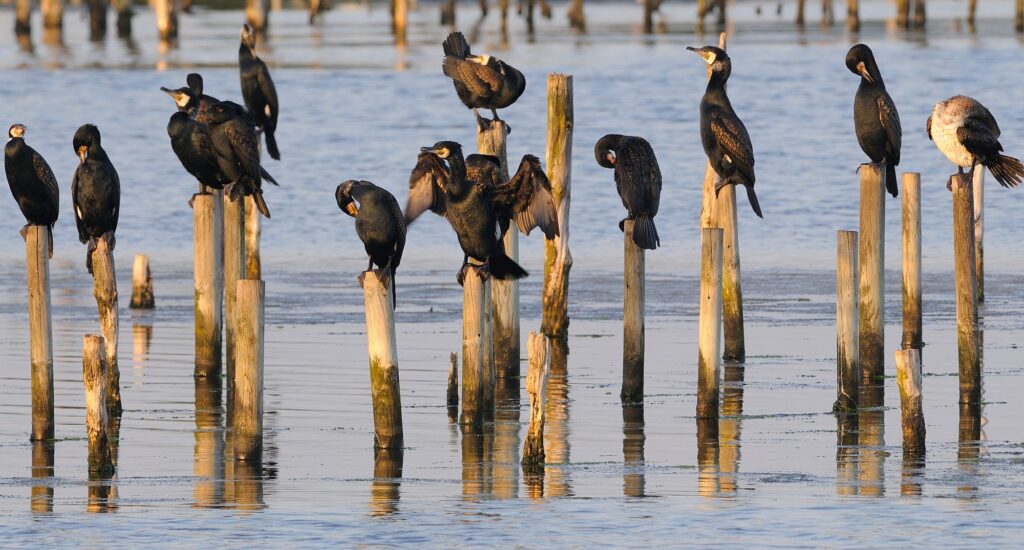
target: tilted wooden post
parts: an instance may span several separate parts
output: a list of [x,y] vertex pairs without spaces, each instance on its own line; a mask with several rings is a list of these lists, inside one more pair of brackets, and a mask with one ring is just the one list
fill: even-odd
[[722,263],[722,230],[717,228],[703,228],[701,232],[701,275],[699,317],[698,391],[696,413],[697,418],[718,418],[719,409],[719,379],[721,348],[721,316],[722,308],[721,295]]
[[479,276],[479,268],[467,266],[464,281],[462,364],[462,410],[460,422],[465,425],[481,426],[483,422],[483,402],[485,358],[484,354],[485,322],[485,308],[486,300],[484,294],[486,286]]
[[133,263],[133,283],[130,307],[134,309],[151,309],[155,307],[155,300],[153,286],[152,275],[149,266],[149,260],[148,256],[141,254],[136,254]]
[[244,222],[245,244],[244,260],[245,264],[245,278],[252,279],[262,279],[260,248],[261,230],[261,215],[252,196],[245,196],[245,218]]
[[567,14],[570,25],[570,27],[579,31],[585,31],[586,27],[584,10],[583,5],[583,0],[570,0],[568,12]]
[[32,425],[32,441],[54,440],[54,401],[53,356],[49,258],[50,227],[32,225],[27,228],[26,237],[26,254],[31,375]]
[[643,33],[650,34],[654,32],[653,15],[655,7],[655,0],[643,0]]
[[960,404],[978,404],[981,400],[981,371],[978,336],[978,317],[976,287],[974,239],[974,216],[972,182],[968,174],[956,174],[952,177],[954,250],[959,371]]
[[858,235],[856,231],[837,231],[836,313],[837,317],[837,400],[833,408],[838,412],[856,410],[858,403],[860,372],[858,321],[858,290],[857,286],[858,246]]
[[568,353],[568,309],[569,275],[572,264],[572,259],[569,248],[569,222],[570,208],[572,139],[574,124],[573,99],[573,81],[571,75],[553,73],[548,75],[546,161],[548,178],[551,184],[558,215],[559,234],[556,238],[545,242],[545,266],[544,270],[542,332],[554,339],[553,345],[557,355],[563,356]]
[[921,260],[922,256],[921,244],[920,173],[904,173],[902,184],[902,298],[903,326],[902,349],[923,349],[922,316]]
[[381,272],[377,270],[363,272],[362,283],[364,293],[365,313],[370,371],[371,390],[374,420],[375,448],[390,449],[399,449],[403,447],[404,434],[403,430],[396,337],[394,322],[394,306],[390,287],[382,283],[380,279]]
[[885,185],[884,175],[877,165],[865,163],[860,166],[860,182],[859,283],[859,326],[861,373],[862,380],[877,383],[884,374],[884,258]]
[[227,350],[226,357],[228,388],[230,393],[236,358],[235,334],[237,325],[235,318],[237,311],[237,282],[246,278],[245,257],[245,221],[244,202],[241,196],[233,198],[226,192],[223,199],[224,225],[223,235],[224,241],[223,261],[225,320],[226,324],[225,337]]
[[106,239],[100,238],[92,255],[92,261],[94,280],[94,293],[97,303],[106,354],[107,389],[106,394],[108,412],[114,415],[120,415],[122,411],[121,397],[119,389],[118,344],[119,323],[118,300],[113,254]]
[[984,224],[984,178],[985,170],[977,167],[974,171],[973,184],[974,232],[975,245],[977,293],[977,300],[980,304],[985,301],[984,290],[983,236]]
[[925,446],[926,432],[922,408],[922,398],[921,352],[916,349],[909,349],[896,351],[897,380],[899,388],[901,402],[903,442],[904,454],[919,455],[925,453]]
[[117,14],[116,23],[118,38],[130,38],[132,34],[132,25],[131,21],[134,14],[132,6],[132,0],[114,0],[113,4]]
[[88,467],[90,476],[109,477],[114,471],[108,439],[107,374],[107,361],[103,337],[96,335],[86,335],[83,340],[83,378],[86,396],[86,425],[88,437]]
[[523,450],[522,465],[525,471],[533,471],[544,464],[545,459],[544,450],[544,414],[546,402],[548,372],[550,368],[552,347],[550,338],[541,333],[530,332],[528,343],[528,352],[529,362],[526,389],[530,399],[530,418],[529,427]]
[[977,0],[969,0],[968,4],[967,23],[969,28],[973,29],[975,25],[975,18],[977,6]]
[[264,313],[265,285],[263,281],[243,279],[237,282],[237,303],[235,351],[236,363],[232,396],[233,401],[232,420],[234,454],[235,460],[260,460],[262,455],[263,433],[264,332]]
[[645,283],[645,252],[633,241],[634,220],[626,220],[623,227],[624,245],[624,259],[623,368],[623,378],[620,399],[623,404],[643,403],[644,391],[644,351],[645,341],[644,318]]
[[194,307],[195,329],[195,377],[220,377],[222,364],[222,305],[224,293],[223,262],[223,204],[219,195],[196,195],[193,200],[194,228]]

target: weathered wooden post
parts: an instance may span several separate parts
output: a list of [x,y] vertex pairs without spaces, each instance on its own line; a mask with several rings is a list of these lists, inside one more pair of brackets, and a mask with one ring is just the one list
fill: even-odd
[[897,10],[896,23],[898,27],[903,28],[909,27],[910,17],[910,6],[911,0],[897,0]]
[[634,220],[626,220],[623,227],[624,245],[624,305],[623,322],[624,326],[623,341],[623,377],[620,398],[622,405],[642,403],[644,395],[644,351],[645,341],[644,318],[645,282],[645,252],[633,241]]
[[133,263],[133,284],[130,308],[135,309],[151,309],[155,307],[155,302],[152,277],[149,265],[149,260],[148,256],[141,254],[136,254]]
[[860,29],[859,11],[858,0],[848,0],[847,28],[852,31],[856,31]]
[[261,216],[252,196],[245,196],[245,218],[244,222],[245,244],[244,260],[245,264],[245,278],[252,279],[262,279],[260,247],[261,231]]
[[903,441],[903,450],[905,455],[923,455],[925,451],[926,432],[922,408],[922,397],[921,354],[918,349],[896,350],[897,380],[900,394]]
[[237,282],[246,278],[245,255],[245,222],[244,201],[241,196],[232,198],[226,191],[223,200],[224,227],[223,232],[224,246],[223,255],[224,265],[223,269],[224,283],[224,311],[226,324],[225,337],[227,350],[226,357],[228,388],[230,395],[235,365],[235,341],[237,324],[235,318],[237,311]]
[[370,369],[371,390],[374,418],[375,448],[390,449],[399,449],[403,447],[403,429],[396,339],[394,321],[394,306],[390,287],[381,281],[381,272],[376,269],[362,273],[361,282],[364,293],[365,313]]
[[568,308],[569,274],[572,264],[572,259],[569,248],[569,224],[571,185],[571,159],[574,122],[573,101],[573,81],[571,75],[553,73],[548,75],[546,161],[548,178],[551,184],[553,197],[556,203],[559,228],[559,235],[545,243],[545,266],[544,270],[542,332],[553,339],[554,365],[564,366],[568,352]]
[[404,47],[407,43],[408,0],[392,0],[393,24],[396,46]]
[[719,408],[719,379],[721,348],[721,325],[722,303],[721,299],[722,261],[722,230],[717,228],[703,228],[701,232],[701,275],[699,317],[698,391],[696,413],[697,418],[718,418]]
[[482,426],[484,415],[484,372],[486,368],[484,339],[486,335],[485,318],[485,310],[486,300],[484,294],[486,286],[480,275],[479,267],[467,265],[463,288],[464,293],[463,316],[462,372],[462,410],[460,422],[465,425]]
[[804,11],[805,9],[805,0],[797,0],[797,12],[795,22],[796,26],[803,26],[805,23]]
[[975,254],[977,293],[977,301],[980,303],[984,302],[984,274],[983,251],[984,209],[983,205],[984,201],[984,169],[975,169],[973,179],[974,236],[975,244]]
[[246,8],[245,8],[247,23],[252,27],[255,32],[260,34],[264,33],[269,25],[269,5],[267,0],[246,0]]
[[28,36],[31,32],[31,18],[32,4],[31,0],[14,0],[15,22],[15,33],[19,36]]
[[132,33],[132,26],[131,21],[134,14],[131,0],[114,0],[113,3],[117,15],[116,20],[117,33],[119,38],[130,38]]
[[528,352],[529,362],[526,388],[530,399],[530,418],[529,427],[523,450],[522,464],[524,471],[537,474],[545,462],[544,447],[544,414],[546,402],[548,371],[551,363],[551,339],[542,333],[530,332],[528,342]]
[[494,278],[488,278],[484,283],[484,333],[482,342],[483,346],[484,359],[482,375],[482,406],[484,422],[494,422],[496,378],[494,358],[493,310],[491,282]]
[[1019,33],[1024,32],[1024,0],[1016,0],[1015,30]]
[[32,441],[52,440],[54,436],[54,401],[53,356],[49,262],[50,228],[46,226],[30,225],[25,234],[28,297],[32,409]]
[[837,399],[833,409],[838,412],[855,411],[858,404],[860,368],[858,324],[857,268],[858,262],[858,232],[839,230],[837,236],[836,312],[837,316]]
[[585,21],[585,16],[583,6],[583,0],[570,0],[567,15],[569,21],[570,27],[582,32],[585,31],[586,26]]
[[220,377],[222,364],[222,303],[224,294],[223,263],[223,204],[219,194],[201,195],[195,195],[193,202],[194,228],[194,306],[195,328],[195,377]]
[[656,5],[656,0],[643,0],[643,33],[650,34],[654,32],[653,15]]
[[237,362],[234,374],[234,382],[231,394],[233,401],[232,420],[234,458],[241,461],[260,460],[262,455],[263,433],[264,330],[264,313],[265,285],[263,281],[245,279],[237,281],[237,303],[235,353]]
[[921,266],[920,174],[916,173],[904,173],[902,184],[902,293],[903,327],[902,348],[922,350],[923,345]]
[[107,434],[108,429],[107,384],[107,365],[104,341],[103,337],[96,335],[86,335],[83,340],[83,378],[86,396],[86,425],[88,437],[88,467],[90,476],[109,477],[114,471]]
[[976,404],[981,402],[981,370],[978,341],[978,318],[976,286],[974,236],[974,213],[972,183],[969,174],[956,174],[952,176],[954,249],[956,292],[960,400],[960,404]]
[[154,0],[154,9],[159,38],[161,42],[172,42],[178,39],[178,25],[177,0]]
[[94,41],[102,41],[106,35],[107,27],[107,14],[109,6],[108,0],[88,0],[90,20],[90,39]]
[[861,373],[862,380],[873,383],[881,379],[884,373],[884,261],[885,180],[882,172],[877,165],[865,163],[860,166],[860,183],[859,284],[859,326]]
[[63,25],[63,4],[62,0],[40,0],[40,11],[42,14],[44,28],[51,29],[61,29]]
[[119,327],[118,298],[113,255],[106,238],[100,238],[92,255],[92,262],[94,278],[94,293],[97,303],[106,355],[106,364],[107,386],[106,395],[108,411],[115,416],[121,414],[122,410],[119,382],[118,354],[117,350]]
[[975,27],[975,20],[977,5],[977,0],[969,0],[968,5],[967,24],[969,28],[973,31]]

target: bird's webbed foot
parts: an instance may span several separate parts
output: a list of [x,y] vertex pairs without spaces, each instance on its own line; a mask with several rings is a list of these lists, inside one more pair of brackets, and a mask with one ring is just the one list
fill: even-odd
[[621,232],[624,232],[624,225],[626,221],[633,219],[631,216],[627,216],[627,217],[621,220],[618,224],[618,226]]
[[468,270],[469,264],[464,262],[461,268],[457,274],[456,279],[460,286],[464,286],[464,284],[467,268]]
[[108,231],[100,237],[107,242],[110,251],[114,250],[116,246],[116,240],[115,235],[113,231]]
[[488,119],[481,116],[478,111],[474,109],[474,113],[477,123],[478,129],[478,133],[482,134],[487,132],[491,125],[491,120]]
[[716,182],[714,188],[716,199],[722,188],[733,183],[727,179],[723,179]]
[[389,264],[380,270],[379,280],[381,284],[384,288],[389,288],[391,283],[393,272]]
[[489,260],[488,261],[478,266],[477,267],[477,272],[482,282],[486,282],[491,276]]
[[510,134],[512,130],[509,124],[499,117],[495,109],[491,109],[494,117],[492,122],[501,122],[504,128],[504,131],[506,135]]

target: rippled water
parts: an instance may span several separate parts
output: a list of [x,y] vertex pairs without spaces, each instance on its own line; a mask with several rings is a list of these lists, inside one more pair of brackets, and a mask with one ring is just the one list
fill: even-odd
[[[544,76],[554,70],[574,73],[576,121],[573,166],[571,351],[568,370],[552,375],[546,441],[549,462],[542,480],[524,477],[517,466],[529,411],[512,390],[504,391],[493,433],[463,435],[448,422],[443,399],[449,353],[460,346],[460,292],[452,279],[461,255],[445,221],[426,216],[413,227],[399,284],[398,336],[407,447],[401,465],[374,458],[361,301],[353,279],[365,262],[350,223],[333,205],[331,192],[344,178],[370,179],[403,195],[417,147],[445,139],[473,142],[472,120],[440,73],[436,5],[424,5],[412,16],[411,46],[402,53],[389,46],[386,9],[338,8],[311,31],[302,12],[275,13],[266,52],[283,105],[279,138],[284,160],[266,165],[284,185],[266,194],[275,218],[263,224],[263,269],[267,281],[266,456],[260,472],[243,471],[225,457],[224,415],[216,391],[192,381],[191,215],[185,203],[194,189],[170,151],[164,128],[173,105],[157,88],[180,83],[191,70],[202,70],[211,95],[238,98],[235,58],[239,12],[207,12],[183,17],[180,48],[160,53],[148,11],[135,18],[137,43],[88,44],[83,22],[69,9],[63,49],[46,44],[37,28],[33,54],[22,52],[11,34],[0,33],[0,121],[27,123],[30,143],[48,158],[63,187],[52,272],[58,441],[50,450],[27,443],[30,420],[21,219],[11,199],[0,203],[0,406],[0,527],[9,542],[163,544],[172,537],[187,544],[442,543],[488,545],[592,544],[925,545],[965,541],[1011,544],[1023,526],[1019,488],[1024,479],[1021,415],[1024,264],[1019,257],[1021,193],[988,185],[986,218],[985,409],[980,432],[958,418],[949,194],[943,185],[951,167],[926,138],[923,124],[934,102],[959,92],[976,96],[998,117],[1009,154],[1024,154],[1020,40],[1011,33],[1011,3],[982,3],[976,36],[952,19],[964,4],[933,2],[927,33],[898,33],[882,21],[892,7],[868,3],[860,36],[811,23],[802,33],[791,28],[792,9],[756,18],[752,4],[736,5],[729,47],[735,64],[729,92],[755,143],[763,222],[740,209],[749,355],[745,368],[726,367],[718,446],[709,445],[693,415],[695,394],[698,215],[703,162],[697,130],[697,107],[704,84],[704,65],[682,46],[715,41],[692,33],[692,5],[665,5],[667,34],[639,35],[639,8],[627,4],[587,5],[589,35],[566,32],[563,4],[529,43],[517,18],[503,52],[493,16],[478,31],[484,46],[525,71],[528,91],[508,112],[510,157],[545,150]],[[871,43],[904,122],[903,169],[922,172],[925,269],[925,405],[929,451],[924,465],[902,460],[898,402],[894,379],[888,379],[884,407],[861,412],[856,427],[838,424],[830,409],[834,396],[834,230],[857,227],[858,151],[849,108],[857,82],[841,61],[855,40]],[[158,309],[148,314],[122,312],[121,355],[124,412],[117,441],[118,475],[111,483],[87,483],[80,360],[81,334],[96,331],[95,308],[70,212],[71,136],[86,121],[97,122],[124,185],[117,255],[121,288],[126,302],[132,253],[148,253],[155,273]],[[611,131],[647,136],[659,157],[666,182],[658,225],[665,247],[648,255],[647,400],[642,414],[619,405],[621,209],[610,174],[592,161],[591,144]],[[899,344],[899,205],[888,200],[888,348]],[[522,242],[523,265],[536,273],[523,284],[523,332],[538,325],[541,242],[535,237]],[[467,31],[477,10],[467,3],[459,13]],[[10,11],[2,11],[0,29],[13,28]]]

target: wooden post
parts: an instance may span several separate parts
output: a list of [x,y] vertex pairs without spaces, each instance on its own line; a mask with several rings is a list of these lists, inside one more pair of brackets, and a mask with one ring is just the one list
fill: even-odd
[[634,220],[626,220],[623,227],[624,243],[624,305],[623,322],[624,326],[623,339],[623,376],[620,400],[624,405],[642,403],[644,396],[644,349],[645,341],[644,318],[645,283],[645,252],[633,241]]
[[117,33],[119,38],[130,38],[132,33],[132,26],[131,21],[134,14],[131,0],[114,0],[113,3],[117,16],[116,21]]
[[247,22],[253,29],[257,33],[261,34],[265,32],[269,24],[268,2],[265,0],[246,0],[246,7],[245,9]]
[[1024,32],[1024,0],[1016,0],[1015,30],[1019,33]]
[[546,159],[547,175],[552,187],[553,197],[556,203],[559,227],[559,234],[556,238],[545,242],[545,266],[544,270],[542,332],[554,339],[553,346],[562,356],[568,352],[568,308],[569,274],[572,264],[572,259],[569,247],[569,220],[570,208],[572,139],[574,124],[573,97],[573,81],[571,75],[553,73],[548,75]]
[[837,234],[837,262],[836,299],[837,327],[837,400],[833,408],[836,412],[855,411],[858,404],[860,369],[858,323],[858,297],[857,276],[858,254],[858,232],[839,230]]
[[902,180],[902,293],[903,327],[902,348],[921,350],[923,346],[922,333],[921,243],[920,186],[920,173],[904,173]]
[[859,324],[861,375],[864,381],[877,382],[884,375],[884,230],[885,210],[884,206],[885,186],[884,176],[877,165],[865,163],[860,166],[860,183],[859,284]]
[[222,338],[222,303],[224,294],[223,265],[223,205],[219,195],[195,195],[193,202],[194,226],[194,306],[195,328],[195,377],[219,377],[221,372]]
[[900,394],[902,417],[903,447],[904,455],[924,455],[925,447],[926,432],[922,408],[922,391],[921,358],[920,350],[914,349],[896,351],[897,380]]
[[44,28],[51,29],[61,29],[63,25],[63,4],[62,0],[40,0],[40,10],[42,14]]
[[403,47],[407,44],[407,30],[408,8],[408,0],[393,0],[393,26],[396,45]]
[[926,23],[926,11],[925,0],[915,0],[915,5],[913,23],[914,28],[924,28]]
[[245,196],[245,218],[244,223],[245,245],[244,259],[245,265],[245,278],[252,279],[262,279],[261,259],[260,252],[261,228],[261,215],[252,196]]
[[910,11],[910,6],[911,0],[897,0],[897,14],[896,23],[899,28],[908,28],[910,19],[909,17]]
[[26,233],[26,254],[31,374],[32,424],[32,441],[54,440],[54,404],[53,353],[49,261],[50,228],[46,226],[30,225]]
[[107,14],[109,6],[108,0],[88,0],[90,20],[90,39],[96,41],[101,41],[105,37],[107,29]]
[[721,300],[722,260],[722,230],[717,228],[703,228],[701,232],[701,273],[699,321],[698,391],[696,413],[697,418],[717,418],[719,406],[719,377],[721,349],[721,320],[722,304]]
[[967,23],[969,28],[972,29],[975,27],[975,18],[977,6],[977,0],[969,0],[968,4]]
[[797,11],[795,23],[799,26],[803,26],[805,23],[804,11],[805,7],[805,0],[797,0]]
[[116,416],[121,414],[122,408],[119,384],[118,351],[117,352],[119,327],[118,297],[113,255],[106,238],[100,238],[92,255],[92,260],[94,279],[94,293],[97,303],[106,355],[107,390],[106,395],[108,412]]
[[984,169],[975,169],[973,180],[973,195],[974,229],[976,275],[977,289],[977,301],[980,303],[984,302],[984,275],[983,252],[984,208]]
[[643,32],[647,34],[652,34],[654,29],[653,20],[653,14],[655,6],[655,0],[643,0]]
[[178,36],[178,31],[177,4],[176,0],[154,0],[154,9],[159,37],[162,42],[171,42],[176,40]]
[[365,313],[370,369],[371,391],[373,406],[375,441],[375,449],[399,449],[403,447],[403,429],[396,339],[394,323],[394,309],[390,287],[381,281],[381,272],[377,270],[363,272],[361,280],[364,293]]
[[149,260],[148,256],[141,254],[136,254],[133,263],[133,286],[130,307],[134,309],[151,309],[155,307],[155,302],[151,272],[149,266]]
[[960,404],[978,404],[981,400],[981,370],[978,341],[978,313],[977,308],[974,240],[974,217],[972,182],[968,174],[956,174],[952,177],[954,248],[956,292],[960,400]]
[[447,389],[446,400],[450,419],[454,421],[453,417],[457,417],[457,413],[459,402],[458,369],[458,354],[453,351],[450,355],[450,360]]
[[526,388],[530,399],[530,417],[529,428],[523,450],[522,465],[527,472],[535,473],[545,463],[544,446],[544,413],[546,402],[548,372],[550,368],[552,347],[550,338],[541,333],[530,332],[528,340],[528,351],[529,363]]
[[14,0],[15,22],[15,34],[21,36],[28,36],[31,32],[31,18],[32,4],[31,0]]
[[104,341],[103,337],[96,335],[86,335],[83,340],[83,378],[86,396],[86,425],[88,437],[88,467],[90,476],[109,477],[114,471],[107,434],[108,428],[107,401],[107,365]]
[[848,0],[847,26],[849,30],[856,31],[860,28],[858,0]]
[[467,266],[464,282],[462,365],[462,410],[460,422],[465,425],[481,426],[483,422],[483,390],[485,363],[484,349],[485,327],[485,307],[486,301],[484,293],[486,287],[479,274],[479,267]]
[[585,18],[583,7],[583,0],[570,0],[568,12],[568,18],[571,28],[575,29],[582,32],[586,29]]
[[492,288],[491,284],[494,279],[489,277],[484,283],[483,293],[484,297],[484,332],[482,341],[484,358],[482,374],[482,406],[484,422],[494,422],[495,403],[496,375],[494,357],[493,306],[492,299]]
[[236,352],[236,365],[232,395],[233,402],[232,421],[234,456],[236,460],[260,460],[262,455],[263,431],[264,332],[264,311],[265,285],[263,281],[242,279],[237,281]]
[[245,255],[245,221],[244,202],[241,196],[233,198],[226,192],[223,199],[224,225],[223,235],[224,241],[223,257],[224,261],[223,273],[225,294],[224,299],[225,322],[226,326],[225,335],[227,349],[226,360],[228,387],[229,395],[232,388],[232,380],[234,380],[235,356],[236,349],[235,342],[237,324],[235,318],[238,309],[236,294],[238,281],[246,278]]

